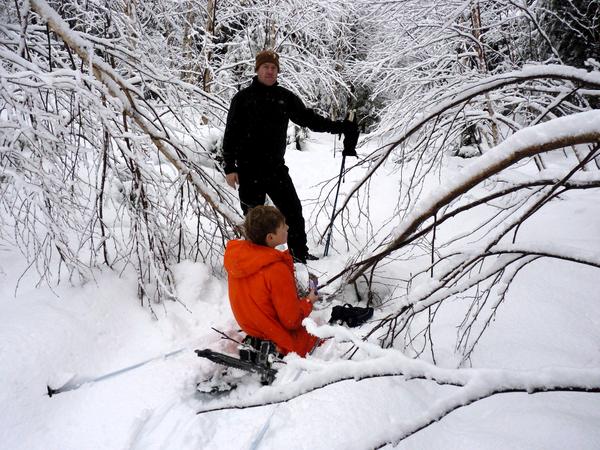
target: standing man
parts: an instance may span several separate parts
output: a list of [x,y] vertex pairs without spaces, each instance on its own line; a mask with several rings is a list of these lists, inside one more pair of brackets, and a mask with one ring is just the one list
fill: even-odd
[[270,50],[263,50],[256,55],[255,70],[256,74],[250,86],[239,91],[232,99],[228,115],[223,144],[224,166],[227,183],[235,189],[239,184],[239,196],[242,209],[245,215],[253,206],[263,205],[267,194],[276,206],[283,214],[289,227],[288,246],[295,260],[303,263],[317,258],[308,252],[305,223],[302,213],[302,207],[284,160],[286,145],[287,131],[289,120],[302,127],[306,127],[317,132],[327,132],[349,136],[358,136],[358,127],[353,121],[332,121],[305,107],[302,101],[290,91],[278,85],[277,78],[280,70],[278,53]]

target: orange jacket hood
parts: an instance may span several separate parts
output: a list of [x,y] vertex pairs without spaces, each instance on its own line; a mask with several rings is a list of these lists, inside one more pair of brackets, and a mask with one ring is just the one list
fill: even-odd
[[258,272],[267,266],[280,261],[285,263],[293,270],[293,261],[288,250],[282,252],[266,246],[258,245],[246,240],[233,240],[228,242],[224,258],[224,265],[230,277],[235,278],[246,278]]

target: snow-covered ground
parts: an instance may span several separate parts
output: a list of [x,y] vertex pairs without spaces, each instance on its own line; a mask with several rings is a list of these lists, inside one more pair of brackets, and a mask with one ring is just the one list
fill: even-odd
[[[211,327],[236,336],[237,330],[228,305],[226,282],[213,276],[210,268],[198,262],[185,261],[174,268],[180,302],[154,307],[160,320],[154,320],[146,307],[139,307],[135,279],[108,272],[98,273],[95,281],[79,287],[35,285],[37,280],[31,272],[20,278],[27,264],[14,249],[5,246],[0,248],[0,449],[249,449],[369,449],[424,421],[432,409],[439,408],[461,388],[438,385],[432,381],[387,377],[336,383],[279,404],[243,409],[196,413],[219,405],[266,400],[303,390],[344,370],[342,354],[351,344],[330,340],[304,362],[291,356],[272,387],[262,387],[251,376],[227,397],[211,400],[196,393],[196,383],[214,374],[216,366],[192,353],[197,347],[233,352],[232,343],[222,339]],[[533,372],[562,367],[593,369],[600,367],[600,308],[597,269],[541,259],[519,274],[472,359],[474,377],[479,368]],[[600,449],[600,399],[596,393],[507,393],[491,397],[459,409],[399,443],[398,449],[495,449],[512,448],[533,449]],[[531,219],[522,232],[538,241],[564,242],[598,253],[600,249],[600,204],[597,191],[583,191],[547,207]],[[316,201],[323,181],[338,175],[340,158],[332,156],[333,137],[313,134],[305,152],[288,151],[287,162],[305,208],[308,228],[318,220],[327,220]],[[398,184],[394,176],[380,175],[371,187],[371,221],[395,206],[387,203]],[[451,364],[456,322],[449,307],[447,321],[442,320],[436,344],[444,362]],[[349,255],[340,253],[344,246],[335,241],[335,252],[309,266],[324,279],[340,270]],[[412,362],[367,346],[356,355],[362,371],[374,370],[367,358],[397,358],[400,364],[418,370]],[[139,367],[49,398],[46,386],[74,385],[144,362]],[[326,322],[330,308],[324,307],[311,315],[317,325]],[[347,176],[342,195],[361,174],[360,170]],[[313,233],[313,252],[321,255],[322,247],[315,246]],[[352,301],[350,292],[336,302]]]

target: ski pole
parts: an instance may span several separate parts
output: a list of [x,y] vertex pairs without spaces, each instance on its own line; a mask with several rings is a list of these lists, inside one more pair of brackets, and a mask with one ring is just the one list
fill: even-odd
[[98,382],[117,376],[121,374],[145,365],[153,361],[161,359],[166,359],[188,349],[186,347],[158,356],[157,356],[141,362],[95,378],[87,377],[81,377],[73,379],[62,386],[58,388],[54,389],[47,385],[47,395],[50,397],[62,393],[75,390],[79,388],[85,384]]
[[[324,251],[324,256],[328,255],[329,248],[333,230],[333,225],[340,188],[345,167],[345,163],[346,155],[356,156],[355,148],[358,137],[358,132],[354,137],[354,139],[350,139],[346,134],[344,140],[344,149],[342,155],[342,159],[340,171],[337,184],[332,213],[332,218],[329,225],[328,235],[326,239]],[[348,122],[354,122],[355,110],[351,110],[348,115]]]
[[325,244],[324,251],[325,258],[328,254],[330,243],[331,238],[333,230],[333,225],[337,203],[341,182],[343,174],[345,167],[345,161],[346,157],[345,154],[342,158],[341,166],[337,184],[332,213],[332,218],[329,224],[329,228],[328,233]]

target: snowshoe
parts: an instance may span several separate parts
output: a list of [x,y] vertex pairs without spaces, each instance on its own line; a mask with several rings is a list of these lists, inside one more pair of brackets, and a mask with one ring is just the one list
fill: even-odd
[[374,309],[371,307],[355,307],[348,304],[342,305],[344,306],[338,305],[333,307],[331,317],[329,321],[330,324],[336,323],[341,325],[345,324],[349,327],[355,327],[361,325],[373,316]]
[[218,364],[233,368],[240,369],[244,371],[259,374],[263,385],[271,384],[274,380],[277,372],[272,366],[274,362],[282,357],[276,350],[275,344],[269,341],[247,336],[244,340],[240,349],[240,359],[231,355],[215,352],[209,349],[195,350],[196,354],[200,357],[206,358]]

